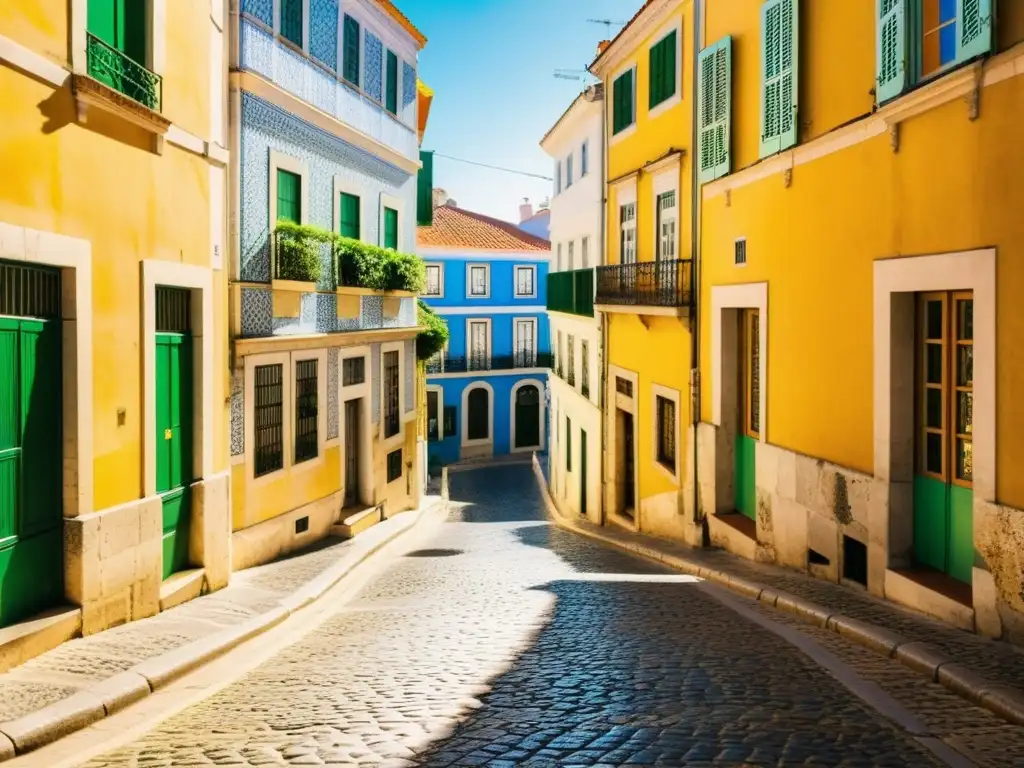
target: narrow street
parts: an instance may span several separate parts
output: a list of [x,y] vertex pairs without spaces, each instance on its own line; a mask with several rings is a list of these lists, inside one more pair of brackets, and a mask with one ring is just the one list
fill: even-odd
[[[530,467],[518,465],[452,474],[452,510],[427,547],[412,551],[308,636],[205,701],[169,719],[139,741],[87,762],[88,767],[241,765],[534,766],[584,765],[617,766],[791,765],[851,766],[1014,765],[1019,752],[998,753],[1001,735],[1020,731],[895,664],[692,579],[592,543],[548,524]],[[972,763],[938,739],[969,742],[968,733],[983,734]]]

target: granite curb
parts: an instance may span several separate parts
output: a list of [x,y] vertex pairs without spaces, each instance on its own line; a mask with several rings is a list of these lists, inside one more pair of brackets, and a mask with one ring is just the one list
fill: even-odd
[[584,525],[565,517],[553,503],[538,464],[534,460],[534,469],[545,504],[552,519],[562,528],[640,556],[657,561],[682,572],[707,580],[788,613],[809,624],[829,630],[887,658],[891,658],[977,705],[1016,725],[1024,725],[1024,691],[1001,683],[993,682],[963,665],[928,643],[909,639],[884,627],[834,613],[828,608],[787,592],[746,579],[646,545],[620,539],[591,524]]
[[447,508],[447,500],[443,498],[429,506],[417,510],[411,515],[402,515],[392,518],[395,528],[369,546],[355,547],[349,556],[342,558],[283,598],[278,606],[236,625],[141,662],[130,669],[88,686],[57,702],[15,719],[0,723],[0,763],[44,746],[113,714],[138,701],[241,644],[277,626],[294,613],[316,600],[346,576],[386,546],[419,525],[423,521],[441,513]]

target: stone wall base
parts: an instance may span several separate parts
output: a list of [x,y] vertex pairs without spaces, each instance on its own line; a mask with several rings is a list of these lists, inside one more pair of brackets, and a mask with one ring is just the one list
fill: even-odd
[[[235,532],[231,535],[230,546],[232,570],[241,570],[268,562],[283,555],[309,545],[329,535],[331,526],[337,522],[342,502],[342,492],[338,491],[320,499],[250,527]],[[300,533],[296,533],[296,521],[308,516],[308,529]]]

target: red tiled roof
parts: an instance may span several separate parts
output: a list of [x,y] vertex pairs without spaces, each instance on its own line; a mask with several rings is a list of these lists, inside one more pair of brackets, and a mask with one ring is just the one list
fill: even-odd
[[550,242],[521,230],[514,224],[447,205],[434,208],[432,225],[417,227],[417,242],[418,246],[445,247],[499,251],[550,251]]

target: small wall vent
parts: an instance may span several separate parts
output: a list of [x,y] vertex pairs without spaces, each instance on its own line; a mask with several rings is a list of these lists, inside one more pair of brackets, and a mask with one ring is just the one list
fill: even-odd
[[740,238],[735,241],[734,248],[734,263],[737,265],[743,265],[747,263],[746,238]]

